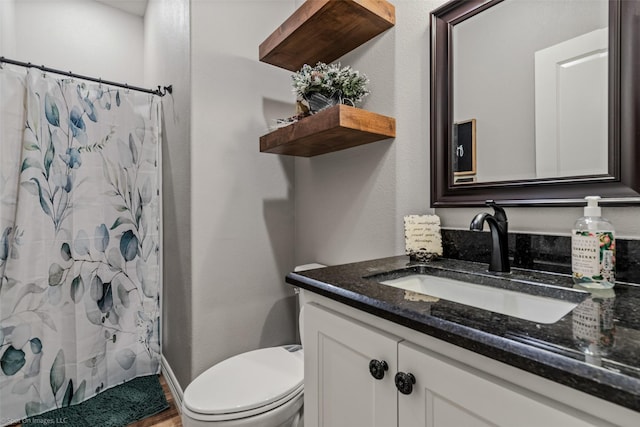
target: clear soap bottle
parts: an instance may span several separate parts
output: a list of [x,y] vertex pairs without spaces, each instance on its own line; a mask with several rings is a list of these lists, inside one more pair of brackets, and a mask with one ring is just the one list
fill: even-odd
[[584,216],[577,220],[572,231],[572,276],[575,283],[588,288],[605,289],[612,288],[615,283],[615,233],[614,228],[610,221],[601,216],[601,209],[598,203],[600,196],[586,196],[587,205],[584,209]]

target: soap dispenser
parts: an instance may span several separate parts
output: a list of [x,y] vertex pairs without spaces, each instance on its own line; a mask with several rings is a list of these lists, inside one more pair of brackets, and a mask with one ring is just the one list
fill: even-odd
[[601,216],[601,209],[598,203],[600,196],[588,196],[584,199],[588,202],[584,209],[584,216],[577,220],[572,231],[572,274],[574,282],[584,287],[602,289],[612,288],[615,283],[615,234],[613,226],[609,221]]

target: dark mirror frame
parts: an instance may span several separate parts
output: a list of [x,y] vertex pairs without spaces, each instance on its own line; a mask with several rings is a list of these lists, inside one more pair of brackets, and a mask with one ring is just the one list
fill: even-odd
[[598,195],[604,198],[603,203],[611,205],[627,205],[640,203],[640,76],[640,0],[610,0],[609,5],[609,174],[603,175],[507,181],[485,183],[453,184],[451,141],[452,137],[453,110],[452,106],[453,94],[452,32],[453,26],[504,0],[452,0],[431,13],[431,207],[442,207],[484,206],[485,199],[493,199],[504,206],[575,206],[584,204],[583,198],[588,195]]

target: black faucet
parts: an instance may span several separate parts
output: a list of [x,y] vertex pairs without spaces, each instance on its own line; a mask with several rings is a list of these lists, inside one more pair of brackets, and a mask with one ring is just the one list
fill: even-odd
[[508,223],[505,211],[492,200],[487,200],[485,205],[493,207],[494,211],[494,215],[485,212],[479,213],[472,220],[470,226],[470,230],[475,231],[482,231],[485,221],[489,224],[492,240],[492,247],[491,260],[489,266],[489,271],[502,272],[510,272],[510,264],[508,256]]

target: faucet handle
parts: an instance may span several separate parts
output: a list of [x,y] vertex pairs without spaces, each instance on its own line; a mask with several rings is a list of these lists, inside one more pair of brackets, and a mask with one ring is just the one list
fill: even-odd
[[490,199],[485,201],[485,205],[492,207],[494,210],[494,217],[499,221],[503,222],[507,222],[507,218],[506,213],[503,208],[498,205],[494,200]]

